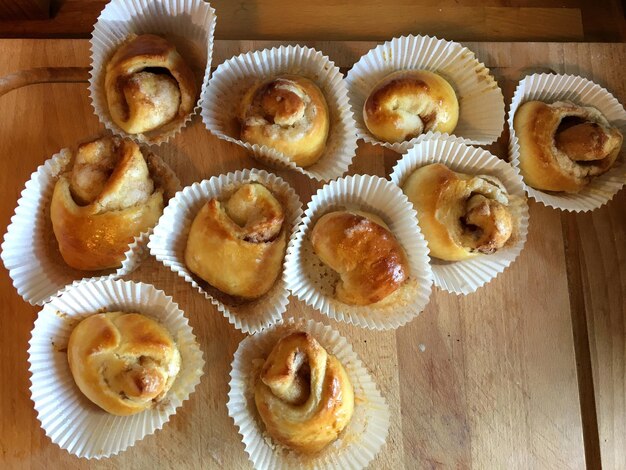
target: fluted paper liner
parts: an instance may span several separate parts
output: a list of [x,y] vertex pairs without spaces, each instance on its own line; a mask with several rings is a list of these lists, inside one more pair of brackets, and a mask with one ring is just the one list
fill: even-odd
[[226,302],[217,289],[213,288],[192,273],[185,264],[184,255],[191,224],[202,207],[212,198],[223,200],[243,184],[249,182],[258,182],[269,188],[281,203],[286,214],[285,221],[288,238],[292,237],[301,219],[302,210],[299,198],[293,189],[283,180],[275,175],[262,170],[246,170],[215,176],[208,180],[203,180],[185,188],[176,195],[165,210],[156,227],[148,245],[152,255],[200,292],[238,329],[246,333],[252,333],[280,320],[288,302],[288,294],[284,278],[285,261],[283,261],[283,271],[270,291],[258,299],[238,304]]
[[[229,398],[227,404],[229,415],[239,430],[249,458],[256,469],[299,468],[331,469],[361,469],[367,467],[385,443],[388,433],[390,418],[388,406],[370,375],[346,339],[330,327],[311,320],[290,320],[283,324],[279,324],[243,340],[235,353],[231,371]],[[293,331],[307,331],[331,354],[335,355],[343,365],[354,388],[355,401],[353,418],[337,439],[318,454],[310,456],[301,455],[273,441],[267,433],[257,412],[254,400],[254,384],[265,359],[279,339]]]
[[[207,129],[220,138],[237,144],[247,149],[260,161],[272,167],[291,169],[307,175],[318,180],[327,180],[341,176],[346,172],[355,154],[357,145],[356,131],[352,114],[348,100],[346,84],[338,67],[323,54],[311,48],[299,46],[280,46],[282,47],[251,52],[234,57],[219,65],[213,75],[203,97],[202,116]],[[325,97],[328,105],[330,121],[329,135],[324,153],[318,162],[306,168],[299,167],[280,152],[265,145],[251,144],[240,139],[240,128],[238,122],[239,107],[245,92],[256,83],[284,74],[295,74],[309,78],[319,86]]]
[[[567,100],[582,106],[592,106],[598,109],[612,125],[617,127],[624,136],[626,136],[626,112],[623,107],[609,91],[583,77],[572,75],[542,74],[532,74],[520,81],[514,93],[508,116],[508,123],[510,135],[509,146],[509,153],[512,165],[519,167],[519,142],[513,127],[513,118],[519,106],[525,102],[536,100],[548,103]],[[526,191],[530,197],[547,206],[568,211],[583,212],[595,210],[610,201],[626,182],[626,145],[622,145],[622,149],[613,167],[606,173],[592,179],[590,183],[578,193],[546,192],[525,185]]]
[[129,246],[121,266],[117,269],[91,272],[74,269],[67,265],[61,256],[53,231],[50,216],[50,203],[56,182],[72,159],[72,150],[65,148],[50,158],[33,173],[22,192],[2,245],[2,259],[7,270],[19,295],[33,305],[42,305],[56,294],[61,292],[68,286],[86,280],[94,280],[114,279],[131,273],[141,262],[147,252],[146,248],[151,230],[139,234]]
[[[204,365],[203,355],[185,316],[168,295],[150,285],[120,280],[107,280],[92,282],[85,282],[70,288],[60,297],[56,297],[46,304],[39,314],[32,331],[29,350],[29,370],[32,375],[30,391],[38,419],[47,436],[58,446],[79,457],[97,459],[117,454],[145,437],[161,429],[194,390],[200,379]],[[75,383],[68,364],[67,349],[70,334],[79,321],[92,314],[105,311],[137,312],[159,321],[172,335],[182,356],[181,369],[165,398],[153,408],[131,416],[114,416],[101,409],[86,398]]]
[[[160,144],[167,141],[181,130],[199,110],[202,104],[202,97],[208,85],[210,75],[214,33],[216,24],[215,10],[207,3],[202,0],[112,0],[102,11],[94,27],[91,40],[91,73],[89,84],[91,102],[96,114],[105,127],[114,133],[146,144]],[[173,44],[192,70],[196,79],[198,94],[195,108],[178,127],[165,131],[156,129],[143,134],[129,134],[122,130],[111,118],[107,103],[104,82],[107,63],[121,44],[133,33],[138,35],[151,33],[163,37]]]
[[419,142],[415,147],[408,150],[394,168],[390,177],[391,181],[399,186],[403,185],[407,178],[418,168],[434,163],[442,163],[454,171],[475,175],[489,175],[497,177],[504,185],[508,193],[513,196],[510,207],[518,223],[515,238],[511,244],[493,254],[488,255],[482,254],[474,258],[455,262],[440,260],[431,256],[431,262],[435,285],[449,292],[460,294],[469,294],[489,282],[513,263],[523,248],[527,237],[529,218],[528,206],[521,177],[517,169],[483,149],[463,144],[451,138]]
[[[428,302],[432,285],[432,273],[429,263],[427,246],[416,220],[416,213],[406,197],[396,185],[378,176],[364,175],[355,175],[333,181],[322,187],[312,198],[304,214],[303,220],[295,236],[290,242],[287,254],[286,273],[287,285],[292,294],[329,317],[367,328],[380,330],[396,328],[415,318],[424,308]],[[410,270],[409,278],[400,288],[380,302],[366,306],[352,306],[334,299],[334,287],[338,279],[337,273],[322,263],[313,250],[310,238],[311,231],[319,218],[326,213],[344,209],[365,211],[381,217],[405,250],[408,258]]]
[[409,35],[390,40],[369,51],[349,71],[346,78],[349,96],[359,138],[369,143],[381,145],[401,153],[421,141],[431,139],[435,133],[431,131],[404,142],[392,143],[380,141],[369,132],[363,118],[363,108],[368,96],[376,85],[386,76],[396,71],[414,69],[426,70],[438,73],[449,82],[455,91],[459,102],[459,121],[453,133],[462,142],[469,144],[488,145],[498,139],[502,132],[504,123],[504,100],[502,92],[487,67],[478,61],[474,53],[459,43],[439,39],[435,37]]

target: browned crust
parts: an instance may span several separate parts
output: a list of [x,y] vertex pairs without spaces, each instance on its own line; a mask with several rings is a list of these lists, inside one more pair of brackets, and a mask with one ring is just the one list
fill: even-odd
[[[578,192],[588,184],[592,177],[585,174],[577,175],[560,167],[554,152],[555,135],[561,120],[565,117],[572,116],[586,118],[587,110],[573,105],[565,105],[558,108],[539,101],[531,101],[522,104],[518,109],[514,117],[513,125],[519,142],[519,167],[525,182],[530,186],[537,189],[549,191]],[[622,137],[617,129],[612,129],[611,134],[615,139],[619,139],[619,144],[611,154],[596,164],[598,172],[596,176],[608,170],[614,162],[621,148]]]
[[[256,84],[247,91],[241,101],[239,117],[241,128],[241,139],[252,144],[266,145],[277,150],[287,156],[300,167],[307,167],[316,163],[323,154],[325,150],[330,127],[330,119],[327,102],[321,89],[311,80],[302,76],[289,74],[278,76]],[[310,98],[312,106],[317,108],[316,116],[311,127],[304,137],[298,140],[289,140],[285,138],[272,139],[266,134],[261,126],[250,126],[246,124],[247,118],[252,117],[252,104],[261,99],[264,94],[273,92],[275,82],[280,79],[292,81]],[[289,97],[290,105],[294,106],[298,104],[299,98],[295,96]]]
[[126,118],[117,114],[111,106],[113,96],[116,96],[115,100],[122,103],[120,85],[130,74],[142,71],[147,68],[166,68],[177,82],[181,95],[181,100],[176,119],[157,128],[165,131],[178,125],[194,109],[198,91],[193,71],[171,43],[159,36],[151,34],[131,35],[117,50],[106,66],[105,88],[112,118],[118,125]]
[[402,246],[391,232],[372,220],[359,214],[337,210],[322,216],[314,226],[311,236],[311,242],[316,253],[324,263],[339,273],[342,278],[336,289],[336,297],[343,302],[356,305],[367,305],[380,301],[398,289],[409,276],[408,260]]
[[[452,133],[457,125],[459,109],[458,100],[452,87],[444,78],[435,73],[423,70],[405,70],[395,72],[383,78],[373,89],[365,102],[363,109],[363,117],[368,130],[378,139],[389,142],[397,142],[409,139],[429,130]],[[422,105],[425,113],[419,115],[425,127],[420,131],[416,130],[407,134],[407,129],[403,124],[405,117],[395,107],[398,100],[412,102],[414,106]]]

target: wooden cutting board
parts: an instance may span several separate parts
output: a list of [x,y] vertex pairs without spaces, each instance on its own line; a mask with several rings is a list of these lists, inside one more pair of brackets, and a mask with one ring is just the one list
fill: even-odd
[[[620,192],[610,204],[590,214],[570,215],[530,202],[530,233],[521,257],[495,280],[472,295],[460,297],[435,289],[428,307],[416,320],[394,332],[374,332],[331,321],[293,299],[288,313],[322,320],[345,335],[373,375],[390,405],[392,417],[388,442],[370,468],[581,468],[585,467],[624,468],[626,460],[626,324],[626,191]],[[226,409],[230,362],[242,337],[202,296],[151,257],[129,279],[150,283],[170,294],[186,313],[205,354],[206,372],[198,389],[164,428],[118,456],[97,462],[78,459],[53,445],[41,430],[28,395],[27,342],[38,308],[29,306],[16,294],[6,271],[0,276],[0,466],[20,468],[100,468],[250,468],[243,445]],[[74,69],[41,80],[68,80],[74,83],[47,83],[19,88],[0,97],[0,188],[0,226],[7,227],[24,184],[36,167],[56,151],[104,132],[91,108],[83,69]],[[550,70],[583,75],[608,88],[622,103],[626,102],[626,84],[623,79],[626,49],[624,44],[466,43],[498,78],[508,104],[517,81],[529,72]],[[238,146],[216,139],[196,117],[180,136],[157,149],[186,184],[240,168],[263,167]],[[34,67],[87,67],[90,59],[87,40],[0,40],[0,76]],[[399,155],[361,142],[350,173],[369,173],[387,176]],[[310,42],[346,70],[374,44],[367,42]],[[213,63],[218,64],[237,53],[278,44],[266,41],[217,41]],[[321,185],[299,174],[277,171],[298,190],[304,205]],[[506,134],[490,150],[506,159]],[[10,82],[0,80],[0,88]]]

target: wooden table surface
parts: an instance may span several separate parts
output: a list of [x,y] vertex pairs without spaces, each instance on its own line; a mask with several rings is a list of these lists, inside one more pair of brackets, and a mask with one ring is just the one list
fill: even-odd
[[[530,201],[530,230],[527,244],[516,262],[491,283],[470,296],[460,297],[435,289],[428,307],[416,320],[394,332],[373,332],[330,321],[293,299],[288,313],[319,319],[344,333],[375,378],[390,406],[392,417],[388,442],[370,468],[585,468],[625,469],[626,455],[626,322],[626,191],[621,191],[609,205],[587,215],[565,214]],[[229,369],[234,351],[243,337],[202,296],[151,257],[129,278],[151,283],[174,297],[189,318],[206,357],[205,374],[198,389],[164,428],[118,456],[97,462],[77,459],[51,443],[40,428],[30,399],[26,349],[30,331],[39,309],[24,302],[16,293],[5,270],[0,277],[0,467],[23,468],[164,468],[249,468],[244,447],[226,409]],[[13,91],[0,98],[0,188],[0,227],[7,227],[24,184],[36,167],[56,151],[104,131],[91,109],[86,83],[39,84]],[[608,88],[622,103],[626,102],[626,84],[623,78],[626,44],[466,43],[495,74],[509,102],[516,82],[529,71],[544,70],[581,74]],[[210,176],[244,167],[262,167],[239,147],[211,136],[198,117],[180,136],[158,149],[186,185]],[[0,40],[0,75],[37,66],[88,66],[87,40]],[[361,143],[351,171],[388,175],[398,156],[392,152]],[[310,42],[346,69],[373,46],[372,42]],[[262,41],[217,41],[214,65],[237,53],[276,44]],[[305,205],[319,185],[301,175],[280,171],[279,175],[295,185]],[[504,135],[490,150],[506,158]]]
[[[309,0],[210,0],[211,5],[218,11],[217,39],[257,40],[261,39],[300,40],[380,40],[403,34],[427,34],[459,41],[586,41],[615,42],[626,41],[626,20],[624,16],[624,3],[620,0],[603,0],[600,5],[592,0],[387,0],[317,0],[313,3]],[[31,38],[89,38],[95,21],[108,0],[0,0],[0,37]],[[50,3],[49,18],[40,15],[43,3]]]

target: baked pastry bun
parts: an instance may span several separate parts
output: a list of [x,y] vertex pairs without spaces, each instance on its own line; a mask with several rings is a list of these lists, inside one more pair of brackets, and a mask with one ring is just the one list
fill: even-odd
[[340,279],[335,288],[335,296],[339,301],[352,305],[368,305],[381,301],[399,288],[409,276],[410,269],[406,255],[401,245],[382,220],[375,215],[361,212],[338,211],[325,214],[316,223],[311,234],[311,241],[314,251],[321,261],[339,274]]
[[458,122],[459,106],[457,98],[453,88],[446,80],[436,73],[423,70],[405,70],[390,74],[377,84],[371,92],[364,105],[363,112],[364,121],[368,129],[377,139],[391,143],[406,141],[429,131],[452,134]]
[[482,254],[492,254],[511,243],[514,237],[517,224],[511,205],[511,199],[502,183],[496,177],[483,175],[477,176],[454,172],[445,165],[437,163],[424,166],[414,171],[407,179],[402,188],[416,210],[420,227],[428,244],[432,256],[443,260],[452,261],[464,260]]
[[140,134],[159,129],[164,132],[174,129],[193,111],[196,102],[197,88],[193,72],[172,44],[158,36],[150,34],[132,35],[119,47],[107,64],[104,85],[110,115],[115,124],[129,134]]
[[100,270],[120,267],[126,252],[136,236],[154,226],[162,213],[164,205],[164,192],[168,198],[178,186],[178,182],[171,172],[159,158],[149,153],[144,154],[136,143],[115,137],[106,137],[79,146],[74,155],[71,169],[60,176],[55,186],[51,202],[51,219],[53,229],[62,257],[69,266],[81,270]]
[[557,102],[549,104],[538,101],[529,101],[519,107],[514,117],[514,129],[519,141],[519,167],[526,184],[534,188],[547,191],[577,192],[584,188],[592,179],[608,171],[616,161],[622,145],[623,137],[619,130],[610,124],[600,111],[592,107],[578,106],[570,102]]
[[191,226],[185,251],[185,263],[190,270],[212,286],[229,295],[245,299],[256,299],[269,291],[281,272],[287,239],[287,230],[284,223],[285,215],[282,205],[266,187],[258,183],[242,184],[227,200],[221,202],[216,199],[209,200],[198,213]]
[[335,440],[351,419],[354,409],[354,394],[352,385],[344,368],[337,358],[330,354],[307,332],[294,332],[278,341],[265,361],[255,386],[255,403],[260,416],[270,436],[280,443],[299,452],[308,454],[318,452]]
[[265,145],[282,153],[300,167],[307,167],[317,162],[324,152],[329,131],[329,114],[327,104],[323,93],[315,83],[307,78],[295,75],[284,75],[258,84],[250,88],[244,96],[240,107],[241,139],[252,144]]
[[134,414],[153,407],[162,400],[170,389],[181,367],[181,355],[170,333],[156,321],[137,313],[110,312],[91,315],[80,322],[72,331],[67,348],[68,360],[74,380],[81,391],[88,399],[109,413],[122,416]]

